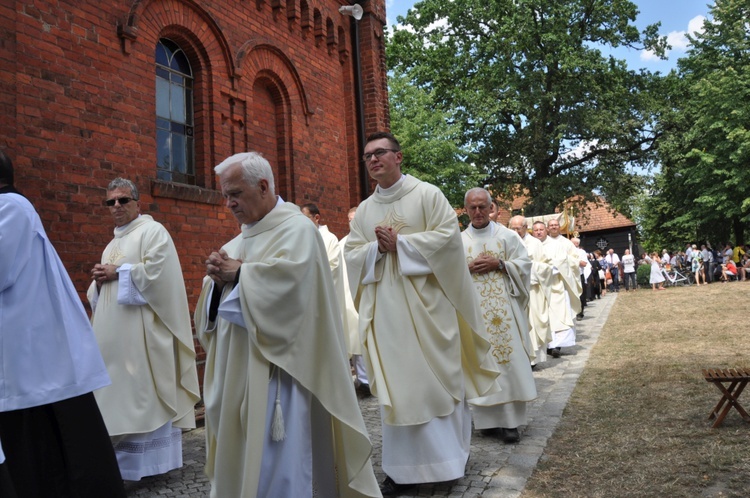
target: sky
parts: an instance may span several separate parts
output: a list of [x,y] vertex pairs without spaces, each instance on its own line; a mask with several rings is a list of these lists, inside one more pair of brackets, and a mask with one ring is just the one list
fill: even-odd
[[[672,49],[668,55],[668,60],[662,60],[647,52],[624,48],[613,49],[612,53],[616,58],[626,60],[630,69],[636,69],[643,68],[653,72],[665,73],[677,66],[677,59],[685,55],[688,43],[685,34],[700,29],[704,20],[708,15],[708,3],[714,3],[710,0],[633,0],[640,12],[637,17],[635,23],[641,31],[649,24],[661,22],[660,34],[667,37]],[[386,0],[386,7],[387,23],[389,27],[397,23],[397,16],[405,16],[407,12],[418,0]]]

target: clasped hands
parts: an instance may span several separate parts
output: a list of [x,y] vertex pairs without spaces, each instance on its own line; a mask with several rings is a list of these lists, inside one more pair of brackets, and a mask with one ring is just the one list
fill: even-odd
[[381,253],[392,252],[396,252],[397,248],[397,234],[392,227],[375,226],[375,233],[378,246],[378,251]]
[[237,272],[242,264],[241,260],[230,258],[226,252],[222,249],[217,252],[212,252],[205,262],[207,270],[206,273],[219,287],[223,287],[227,283],[234,282]]
[[477,273],[481,274],[499,270],[500,268],[500,260],[486,253],[482,253],[472,261],[468,265],[470,273]]
[[101,289],[101,286],[104,282],[117,280],[119,276],[117,272],[117,266],[110,264],[95,264],[94,268],[91,271],[92,279],[97,283],[97,289]]

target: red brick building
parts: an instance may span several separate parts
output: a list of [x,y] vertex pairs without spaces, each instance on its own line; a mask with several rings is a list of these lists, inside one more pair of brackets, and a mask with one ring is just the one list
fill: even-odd
[[235,152],[260,150],[275,168],[277,191],[285,200],[297,203],[316,202],[322,210],[322,222],[340,237],[347,232],[346,211],[367,195],[368,181],[361,176],[362,136],[389,127],[384,44],[385,0],[363,0],[364,16],[355,28],[354,19],[338,12],[347,0],[127,0],[120,2],[70,0],[26,2],[3,0],[0,4],[0,145],[16,165],[16,185],[33,203],[82,296],[89,283],[89,271],[112,236],[113,223],[103,203],[107,183],[118,175],[133,180],[141,192],[142,210],[167,226],[178,248],[192,308],[199,292],[206,255],[239,232],[236,222],[223,205],[211,167]]

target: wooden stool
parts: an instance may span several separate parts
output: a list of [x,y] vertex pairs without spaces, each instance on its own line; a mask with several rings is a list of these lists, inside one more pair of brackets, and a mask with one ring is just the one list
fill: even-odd
[[[750,380],[750,369],[742,368],[736,369],[706,369],[702,370],[705,380],[714,384],[722,393],[722,397],[713,409],[708,417],[708,420],[716,419],[712,427],[715,428],[721,425],[731,408],[734,407],[745,421],[750,421],[750,416],[738,401],[739,397],[747,384]],[[728,383],[728,387],[723,384]]]

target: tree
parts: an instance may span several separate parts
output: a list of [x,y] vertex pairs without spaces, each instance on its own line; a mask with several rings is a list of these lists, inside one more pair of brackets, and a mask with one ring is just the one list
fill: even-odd
[[678,62],[681,79],[676,92],[679,98],[673,98],[673,112],[666,115],[663,123],[664,139],[658,147],[662,166],[663,183],[669,187],[658,193],[661,200],[671,208],[671,219],[664,221],[667,227],[692,231],[697,226],[697,237],[719,242],[733,237],[736,243],[744,242],[745,228],[750,218],[750,94],[750,25],[747,20],[750,15],[750,3],[736,0],[717,0],[710,10],[711,19],[704,24],[704,32],[693,35],[687,56]]
[[495,190],[510,197],[527,192],[530,203],[527,214],[549,213],[565,199],[578,194],[591,201],[595,190],[604,195],[610,204],[628,214],[626,200],[641,187],[632,168],[652,165],[654,143],[659,135],[654,126],[660,107],[660,78],[645,71],[629,71],[624,61],[602,55],[603,47],[648,48],[662,55],[667,43],[656,35],[658,25],[649,26],[642,34],[631,24],[638,12],[633,2],[621,0],[423,0],[400,21],[408,28],[395,31],[387,44],[388,66],[412,85],[432,95],[433,104],[451,118],[460,131],[460,144],[467,154],[466,158]]
[[463,206],[464,194],[468,189],[476,186],[482,179],[477,170],[465,162],[466,154],[460,145],[460,131],[447,112],[438,107],[435,103],[431,92],[410,84],[403,74],[395,72],[390,75],[389,84],[391,130],[401,143],[404,157],[402,165],[404,172],[438,186],[454,206]]

